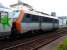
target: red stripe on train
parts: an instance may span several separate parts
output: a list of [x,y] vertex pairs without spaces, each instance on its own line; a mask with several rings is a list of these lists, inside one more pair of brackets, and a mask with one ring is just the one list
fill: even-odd
[[16,27],[19,32],[23,32],[23,28],[21,26],[21,21],[23,20],[24,14],[24,10],[22,9],[21,8],[20,13],[16,21]]

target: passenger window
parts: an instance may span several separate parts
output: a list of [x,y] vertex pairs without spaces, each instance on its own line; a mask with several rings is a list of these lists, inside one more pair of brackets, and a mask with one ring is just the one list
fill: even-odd
[[29,14],[25,14],[23,20],[21,21],[27,23],[31,22],[31,15]]
[[42,17],[42,22],[48,22],[48,18],[46,17]]
[[22,22],[31,23],[32,22],[36,22],[34,23],[39,22],[39,16],[29,14],[25,14],[23,19]]
[[55,19],[55,23],[58,23],[58,21],[59,20]]
[[53,19],[51,18],[46,17],[42,17],[42,22],[52,23],[53,21]]
[[0,24],[1,22],[1,12],[0,14]]
[[39,16],[35,15],[32,15],[32,22],[36,22],[34,23],[39,22]]

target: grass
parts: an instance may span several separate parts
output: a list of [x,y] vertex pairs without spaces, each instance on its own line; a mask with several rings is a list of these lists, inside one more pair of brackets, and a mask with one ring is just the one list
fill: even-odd
[[58,45],[56,48],[56,50],[67,50],[67,38],[64,38],[64,39],[63,43]]

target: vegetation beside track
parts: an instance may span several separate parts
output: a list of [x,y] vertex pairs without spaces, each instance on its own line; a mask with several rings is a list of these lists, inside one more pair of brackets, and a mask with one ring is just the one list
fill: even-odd
[[57,50],[67,50],[67,38],[64,38],[64,39],[63,43],[58,45],[56,49]]

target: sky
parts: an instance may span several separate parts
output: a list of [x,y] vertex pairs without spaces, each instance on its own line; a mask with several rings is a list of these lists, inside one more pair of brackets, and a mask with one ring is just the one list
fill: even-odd
[[[57,16],[67,16],[67,0],[20,0],[23,2],[27,3],[33,7],[35,9],[39,11],[40,11],[50,14],[52,12],[56,12]],[[0,0],[0,4],[1,3],[6,6],[9,7],[9,5],[16,3],[17,3],[17,0]]]

